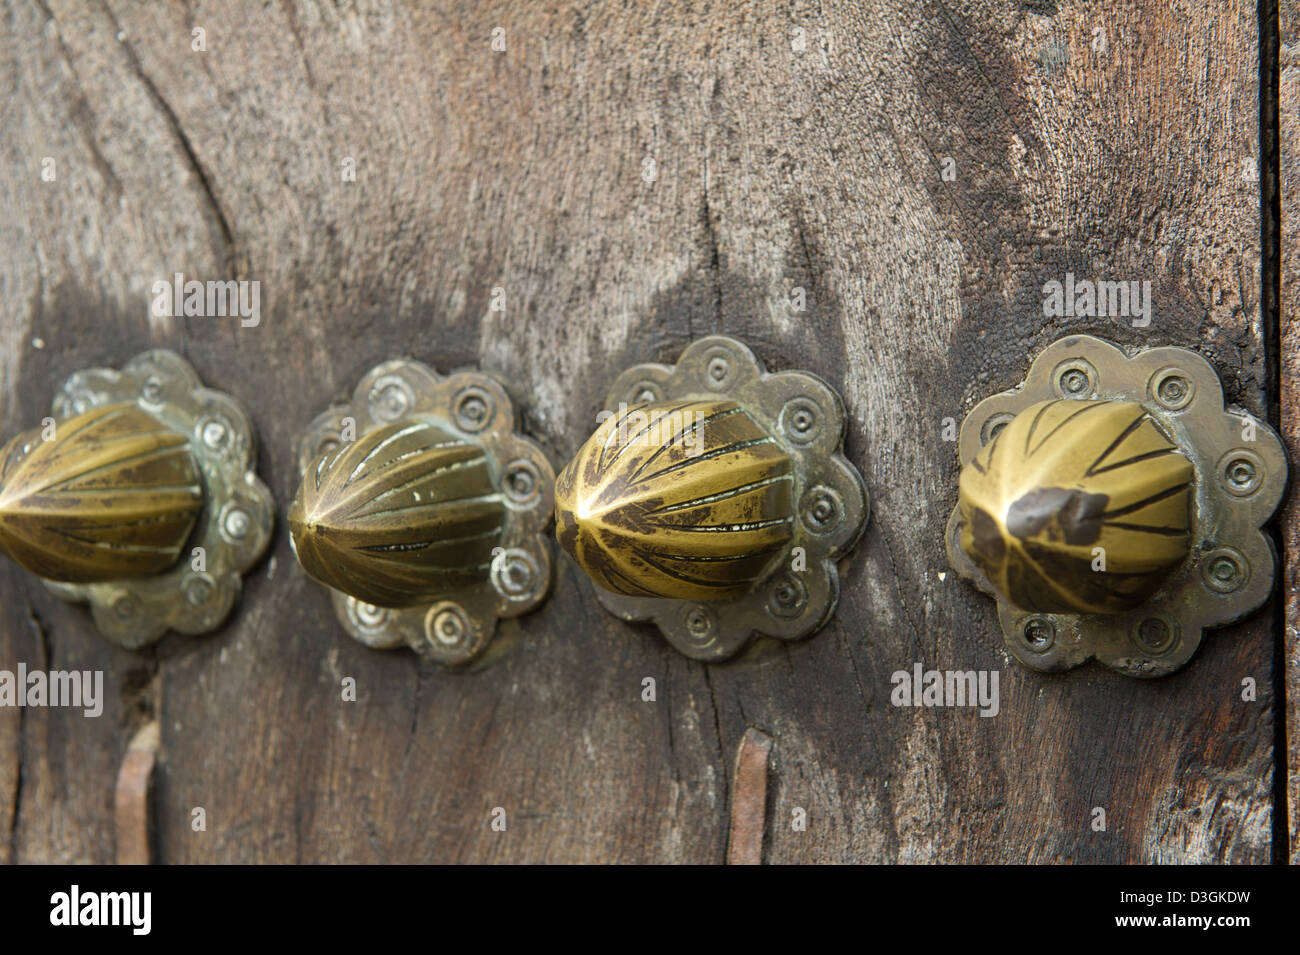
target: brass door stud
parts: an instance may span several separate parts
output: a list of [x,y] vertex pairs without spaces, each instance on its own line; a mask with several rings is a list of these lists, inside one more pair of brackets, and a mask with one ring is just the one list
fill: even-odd
[[54,399],[52,416],[39,427],[17,435],[0,449],[0,550],[37,575],[61,598],[89,602],[98,628],[112,642],[133,650],[154,643],[170,628],[192,635],[214,629],[227,617],[240,591],[241,576],[265,550],[272,526],[273,500],[251,468],[255,455],[249,417],[230,396],[203,387],[193,369],[177,354],[157,349],[135,357],[120,371],[93,368],[69,376]]
[[382,363],[361,379],[350,403],[331,408],[313,422],[299,444],[301,483],[288,515],[293,548],[305,572],[330,588],[335,610],[345,629],[358,641],[375,648],[409,647],[440,664],[467,664],[486,649],[500,618],[515,617],[539,605],[549,589],[552,562],[544,533],[553,509],[553,470],[539,447],[515,432],[513,407],[504,387],[485,374],[465,370],[443,377],[419,362],[402,359]]
[[675,365],[646,364],[627,369],[610,387],[600,425],[556,480],[556,516],[558,541],[594,582],[602,605],[625,620],[652,620],[677,650],[698,660],[725,660],[746,645],[754,632],[789,641],[813,633],[830,618],[838,598],[837,562],[858,539],[868,516],[868,495],[859,473],[841,454],[845,420],[841,397],[822,379],[804,372],[767,373],[751,350],[733,338],[714,336],[690,344]]
[[1276,433],[1238,408],[1225,408],[1220,379],[1206,360],[1183,348],[1159,347],[1130,354],[1105,341],[1082,335],[1059,340],[1038,356],[1021,386],[981,401],[965,419],[958,438],[961,469],[957,504],[948,523],[947,550],[953,568],[997,599],[1007,647],[1021,662],[1040,670],[1067,670],[1093,657],[1131,676],[1152,677],[1170,673],[1191,659],[1205,629],[1235,621],[1258,608],[1272,591],[1276,560],[1271,540],[1259,530],[1278,505],[1288,476],[1285,456]]

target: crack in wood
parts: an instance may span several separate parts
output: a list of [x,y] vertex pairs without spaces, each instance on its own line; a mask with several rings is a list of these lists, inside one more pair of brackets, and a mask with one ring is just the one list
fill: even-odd
[[[210,178],[199,159],[196,152],[177,115],[152,79],[145,71],[130,41],[124,39],[120,44],[133,71],[161,112],[196,178],[217,225],[224,248],[224,254],[231,279],[240,280],[240,270],[234,231],[218,200]],[[122,34],[121,26],[105,1],[102,6],[113,25],[115,32]]]

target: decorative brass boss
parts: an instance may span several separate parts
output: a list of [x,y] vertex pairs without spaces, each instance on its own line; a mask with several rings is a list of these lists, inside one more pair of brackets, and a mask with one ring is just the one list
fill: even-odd
[[175,352],[156,350],[135,357],[119,372],[107,369],[84,370],[69,377],[54,400],[52,421],[15,437],[0,450],[0,549],[66,599],[89,601],[99,631],[116,644],[133,649],[155,642],[170,628],[192,634],[209,631],[225,620],[240,590],[240,576],[263,552],[269,540],[273,508],[270,493],[250,468],[254,455],[251,423],[231,397],[203,387],[193,369]]
[[1259,529],[1276,508],[1286,483],[1286,460],[1276,433],[1238,408],[1225,409],[1221,383],[1211,366],[1195,352],[1173,347],[1152,348],[1130,356],[1116,346],[1089,336],[1070,336],[1051,345],[1036,359],[1022,386],[984,400],[964,419],[958,443],[962,466],[957,504],[948,523],[947,547],[951,565],[997,599],[1007,647],[1020,661],[1042,671],[1068,669],[1093,657],[1131,676],[1154,677],[1174,671],[1194,655],[1204,629],[1231,623],[1258,608],[1271,592],[1276,565],[1271,542]]
[[838,561],[859,537],[868,515],[868,497],[860,475],[841,453],[845,417],[840,397],[821,378],[802,372],[767,373],[748,347],[733,339],[715,335],[692,343],[674,366],[647,363],[625,371],[609,390],[604,420],[556,480],[556,519],[559,542],[596,584],[603,606],[626,620],[653,620],[676,649],[698,660],[721,661],[740,651],[754,632],[791,640],[813,633],[828,620],[838,599]]
[[514,411],[505,389],[488,375],[466,371],[442,377],[421,363],[403,359],[383,363],[360,380],[350,404],[333,407],[315,420],[299,444],[300,486],[288,516],[294,553],[308,574],[329,587],[338,618],[354,638],[375,649],[408,646],[436,662],[454,666],[472,661],[487,647],[499,618],[517,616],[539,605],[549,589],[552,562],[543,534],[553,507],[553,470],[538,446],[514,432]]

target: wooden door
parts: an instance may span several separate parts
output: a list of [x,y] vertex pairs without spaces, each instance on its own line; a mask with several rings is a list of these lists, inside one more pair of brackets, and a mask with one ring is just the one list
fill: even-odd
[[[607,383],[630,363],[673,360],[692,339],[720,331],[746,340],[771,368],[816,371],[842,392],[850,416],[846,452],[868,481],[873,515],[856,553],[842,564],[839,610],[824,631],[792,646],[764,640],[730,664],[700,665],[670,650],[655,630],[604,614],[576,566],[561,558],[551,601],[502,627],[487,661],[459,673],[358,645],[339,629],[324,591],[297,568],[282,522],[225,627],[133,654],[104,643],[83,607],[63,604],[8,561],[0,565],[0,665],[104,670],[109,702],[99,720],[66,710],[0,710],[0,859],[18,862],[114,860],[114,782],[133,732],[156,719],[155,859],[166,862],[723,862],[727,848],[737,746],[751,727],[773,743],[752,777],[768,786],[761,855],[768,862],[1265,862],[1286,856],[1283,660],[1281,602],[1208,637],[1189,666],[1161,681],[1137,682],[1094,664],[1055,676],[1029,671],[1006,654],[993,603],[949,571],[942,534],[956,495],[957,447],[943,433],[983,396],[1018,384],[1034,355],[1064,333],[1088,332],[1127,346],[1182,344],[1213,362],[1233,403],[1276,421],[1280,354],[1295,379],[1295,327],[1277,338],[1274,253],[1261,254],[1274,157],[1261,152],[1261,34],[1256,4],[975,0],[833,4],[415,4],[298,2],[192,5],[11,0],[0,36],[0,368],[4,435],[40,421],[64,376],[162,346],[184,354],[208,384],[241,398],[256,422],[260,469],[283,513],[296,488],[295,440],[310,420],[378,361],[406,354],[444,370],[475,365],[507,381],[528,433],[561,466],[593,429]],[[1043,316],[1043,286],[1066,275],[1151,281],[1152,323]],[[151,316],[150,285],[174,275],[261,282],[261,322]],[[923,667],[1001,671],[1000,713],[891,706],[891,673]],[[1282,55],[1282,187],[1294,152],[1294,66]],[[1294,2],[1283,2],[1283,51],[1293,42]],[[1295,563],[1285,570],[1295,636]],[[356,678],[358,702],[341,700],[342,678]],[[1294,235],[1281,263],[1292,279]]]

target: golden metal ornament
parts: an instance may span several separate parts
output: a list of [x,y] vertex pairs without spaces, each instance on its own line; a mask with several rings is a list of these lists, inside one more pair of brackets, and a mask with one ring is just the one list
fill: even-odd
[[18,435],[0,450],[0,550],[28,570],[51,580],[84,583],[159,573],[177,562],[204,502],[199,472],[186,436],[173,431],[134,404],[120,404],[90,409],[65,421]]
[[[1131,401],[1050,399],[1021,411],[961,471],[958,502],[964,521],[960,545],[1008,600],[1020,609],[1082,613],[1110,613],[1133,608],[1149,597],[1188,553],[1194,468],[1140,404]],[[1105,573],[1095,569],[1104,555]]]
[[763,578],[794,535],[793,463],[789,454],[732,400],[651,402],[610,417],[600,426],[557,480],[557,537],[596,584],[616,593],[639,596],[711,600],[742,594]]
[[168,628],[191,634],[211,631],[227,617],[240,590],[240,575],[258,559],[269,541],[273,510],[270,493],[250,468],[254,456],[251,422],[230,396],[204,388],[191,367],[177,354],[159,349],[138,355],[120,370],[88,369],[70,376],[55,397],[51,422],[11,439],[0,451],[0,549],[66,599],[89,602],[98,628],[111,641],[131,649],[154,643]]
[[696,660],[719,661],[740,652],[755,632],[789,641],[813,633],[828,620],[838,599],[838,560],[855,544],[868,516],[868,497],[859,473],[843,456],[844,410],[838,394],[820,378],[800,371],[769,374],[745,344],[722,335],[691,343],[674,366],[647,363],[624,371],[609,391],[601,424],[557,479],[557,535],[562,546],[595,583],[601,604],[625,620],[652,620],[677,649]]
[[1021,662],[1040,670],[1063,670],[1095,658],[1127,674],[1146,678],[1171,673],[1191,659],[1205,630],[1237,620],[1261,606],[1272,589],[1276,559],[1270,539],[1259,530],[1275,510],[1286,483],[1286,460],[1275,432],[1239,408],[1226,407],[1217,373],[1199,354],[1172,346],[1130,353],[1092,336],[1069,336],[1043,350],[1018,388],[985,399],[964,419],[958,442],[962,467],[957,502],[948,524],[947,549],[952,567],[997,599],[1007,647]]
[[543,533],[553,511],[553,470],[538,446],[515,432],[514,411],[505,389],[490,376],[466,370],[444,377],[418,362],[403,359],[385,362],[362,377],[350,402],[327,410],[313,422],[299,443],[300,486],[289,514],[292,546],[305,572],[329,588],[336,613],[350,635],[370,647],[385,649],[406,646],[439,663],[458,666],[478,658],[488,646],[499,618],[515,617],[534,608],[545,598],[551,579],[551,557]]
[[288,517],[298,559],[308,573],[321,582],[381,607],[401,607],[427,602],[466,583],[488,578],[493,551],[500,543],[504,512],[502,496],[493,485],[490,463],[482,449],[429,421],[410,418],[378,428],[322,457],[302,483]]

